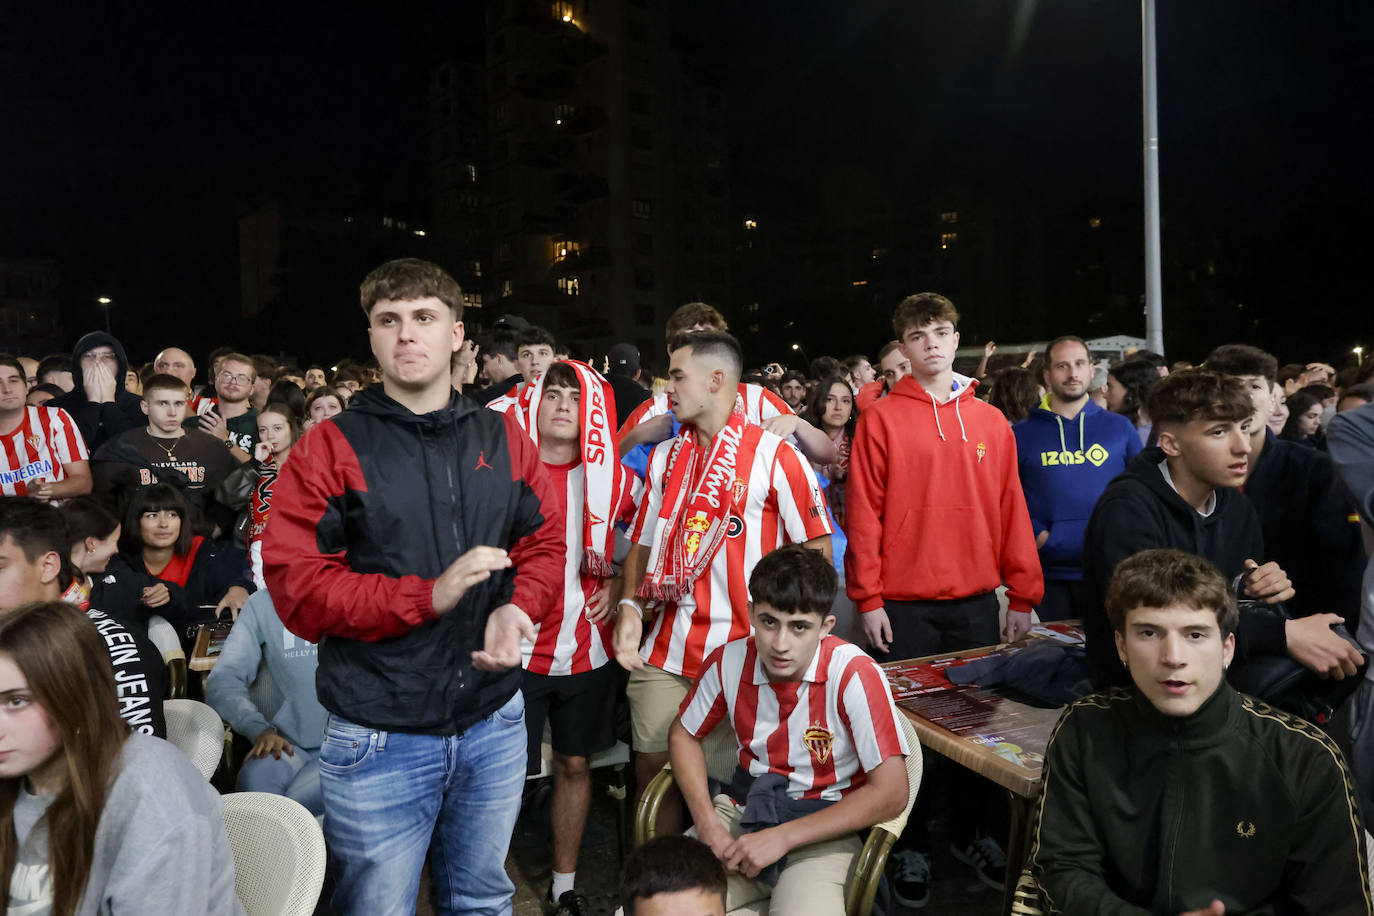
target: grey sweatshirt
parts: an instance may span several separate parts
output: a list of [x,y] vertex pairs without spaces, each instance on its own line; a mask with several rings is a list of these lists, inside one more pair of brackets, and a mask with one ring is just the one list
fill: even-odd
[[[239,734],[252,741],[271,726],[296,747],[313,752],[321,746],[327,713],[317,698],[315,681],[319,653],[316,646],[285,630],[267,591],[263,589],[250,596],[226,640],[205,688],[206,701]],[[278,706],[270,721],[251,699],[249,690],[264,659],[274,685]]]
[[[122,751],[119,770],[98,823],[92,866],[84,894],[75,912],[80,916],[114,916],[118,914],[161,913],[195,916],[245,913],[235,895],[234,862],[223,824],[220,797],[179,750],[161,739],[132,732]],[[44,814],[53,798],[33,795],[21,790],[15,802],[14,821],[19,850],[10,885],[8,911],[13,916],[48,916],[51,910],[52,878],[49,868],[48,825]]]
[[[1374,404],[1367,404],[1359,408],[1343,412],[1333,418],[1328,429],[1327,448],[1336,465],[1338,475],[1357,504],[1365,535],[1367,553],[1373,546],[1370,535],[1374,528]],[[1363,580],[1360,619],[1357,638],[1366,654],[1374,653],[1374,557],[1367,564]],[[1366,678],[1374,679],[1374,664],[1366,670]]]

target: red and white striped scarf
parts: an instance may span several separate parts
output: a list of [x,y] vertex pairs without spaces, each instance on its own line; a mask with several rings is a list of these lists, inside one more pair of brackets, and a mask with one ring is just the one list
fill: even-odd
[[735,408],[726,424],[704,449],[697,446],[694,425],[683,425],[668,457],[662,504],[655,524],[653,544],[648,563],[648,574],[639,588],[640,597],[676,601],[688,594],[699,577],[706,572],[726,536],[735,481],[737,452],[746,426],[743,404],[738,398]]
[[[583,532],[584,555],[581,569],[589,575],[606,578],[612,574],[612,559],[614,547],[614,511],[621,505],[623,489],[631,485],[628,474],[619,462],[615,433],[616,421],[610,387],[603,377],[587,364],[567,359],[579,382],[580,455],[584,469]],[[540,373],[519,394],[513,414],[537,446],[539,442],[538,415],[546,373]]]

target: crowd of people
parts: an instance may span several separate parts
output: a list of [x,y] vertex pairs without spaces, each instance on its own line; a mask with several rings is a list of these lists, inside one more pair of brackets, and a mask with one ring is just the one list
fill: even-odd
[[[1069,335],[1009,366],[991,342],[970,376],[954,371],[961,316],[947,297],[922,292],[900,302],[877,354],[750,367],[717,309],[689,302],[668,318],[661,355],[623,343],[576,359],[552,332],[509,315],[469,338],[459,286],[436,264],[404,258],[371,271],[359,289],[373,361],[303,366],[222,346],[200,365],[172,340],[139,340],[151,361],[132,365],[122,342],[101,331],[81,336],[70,356],[0,355],[0,362],[0,847],[12,912],[234,912],[232,865],[213,789],[163,741],[167,675],[149,628],[166,620],[189,654],[201,627],[234,620],[203,695],[247,746],[237,787],[289,796],[323,819],[334,913],[412,913],[427,863],[436,913],[509,913],[514,889],[504,865],[527,774],[552,772],[550,913],[582,914],[577,862],[591,804],[590,758],[627,739],[640,792],[669,763],[677,791],[659,808],[655,839],[625,865],[625,913],[719,912],[747,905],[780,914],[841,912],[864,831],[907,810],[910,743],[879,663],[1019,641],[1040,621],[1082,620],[1081,681],[1050,742],[1027,866],[1061,912],[1371,912],[1361,811],[1374,804],[1374,687],[1364,674],[1374,639],[1374,360],[1339,371],[1323,362],[1286,365],[1245,342],[1221,342],[1196,368],[1141,350],[1110,361]],[[931,900],[933,806],[948,805],[950,853],[982,885],[1004,887],[1008,814],[999,791],[962,766],[930,767],[887,869],[891,898],[912,909]],[[275,688],[270,709],[253,690],[263,669]],[[717,760],[731,761],[733,779],[707,777]]]

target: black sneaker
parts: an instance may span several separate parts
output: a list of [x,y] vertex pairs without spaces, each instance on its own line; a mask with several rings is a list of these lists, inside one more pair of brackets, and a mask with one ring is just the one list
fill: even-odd
[[931,900],[931,859],[929,855],[911,850],[897,850],[890,855],[888,864],[893,896],[899,903],[908,908],[924,908]]
[[999,891],[1005,888],[1007,860],[997,841],[990,836],[980,837],[961,849],[951,844],[950,851],[952,856],[973,869],[980,883]]
[[546,910],[547,916],[590,916],[590,911],[587,899],[574,890],[566,891],[554,902],[551,891],[546,898]]

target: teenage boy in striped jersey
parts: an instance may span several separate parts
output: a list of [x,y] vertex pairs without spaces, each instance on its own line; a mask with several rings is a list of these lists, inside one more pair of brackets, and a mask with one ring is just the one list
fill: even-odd
[[525,720],[528,733],[528,774],[538,774],[545,721],[550,722],[553,753],[553,794],[552,799],[553,873],[548,905],[557,916],[582,916],[585,903],[574,891],[578,854],[592,797],[588,757],[615,745],[615,702],[620,683],[617,666],[607,664],[611,654],[610,614],[619,598],[620,581],[611,568],[615,523],[632,517],[634,476],[620,465],[615,448],[615,417],[610,386],[588,365],[571,361],[555,363],[535,376],[513,414],[534,440],[561,510],[567,546],[559,604],[542,615],[533,638],[522,641]]
[[[625,597],[619,601],[614,640],[616,659],[631,672],[628,688],[638,785],[644,788],[668,759],[668,730],[692,681],[713,649],[750,633],[748,578],[759,558],[786,543],[803,543],[829,557],[831,530],[826,506],[810,466],[795,448],[776,435],[747,421],[737,401],[742,358],[736,339],[721,331],[699,331],[681,335],[672,344],[668,397],[682,427],[679,435],[656,445],[649,460],[646,488],[631,533],[632,546],[625,560]],[[659,817],[662,833],[676,825],[673,806],[666,806]]]
[[17,358],[0,354],[0,496],[29,496],[46,500],[57,500],[91,492],[92,482],[87,447],[78,426],[65,410],[46,406],[27,406],[25,400],[28,388],[24,368]]
[[[845,883],[861,846],[857,832],[893,817],[903,811],[909,791],[904,756],[910,753],[882,669],[858,647],[830,634],[836,620],[830,611],[838,583],[833,566],[817,553],[789,544],[760,559],[750,580],[753,635],[729,643],[711,653],[671,729],[670,746],[674,776],[688,804],[697,833],[728,869],[728,911],[769,897],[770,913],[843,914]],[[724,719],[736,737],[739,767],[729,787],[712,801],[701,740]]]

